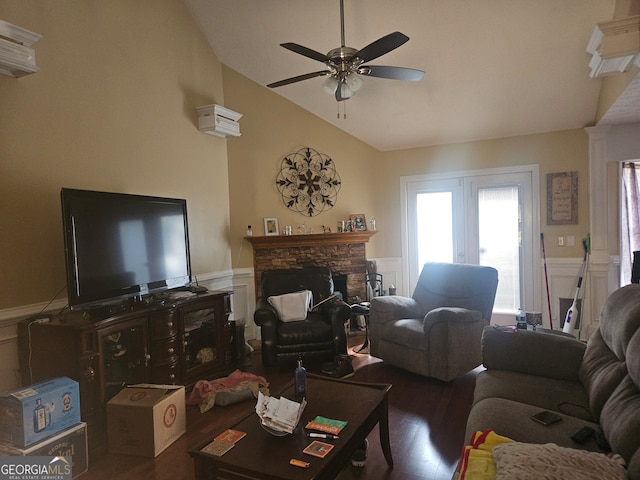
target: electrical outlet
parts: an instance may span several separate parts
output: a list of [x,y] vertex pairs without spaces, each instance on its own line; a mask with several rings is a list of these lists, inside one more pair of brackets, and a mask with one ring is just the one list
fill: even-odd
[[565,243],[564,238],[563,236],[559,236],[558,239],[558,246],[564,246]]

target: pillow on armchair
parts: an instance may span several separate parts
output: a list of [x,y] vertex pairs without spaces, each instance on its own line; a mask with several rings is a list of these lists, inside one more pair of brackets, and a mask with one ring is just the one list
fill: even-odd
[[305,320],[312,304],[313,298],[312,292],[308,290],[267,297],[267,300],[276,310],[281,321],[286,322]]

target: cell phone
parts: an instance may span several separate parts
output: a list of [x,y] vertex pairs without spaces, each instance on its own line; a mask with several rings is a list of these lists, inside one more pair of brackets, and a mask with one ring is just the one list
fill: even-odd
[[546,426],[553,424],[562,420],[562,417],[559,415],[549,411],[542,411],[530,417],[533,419],[533,420]]

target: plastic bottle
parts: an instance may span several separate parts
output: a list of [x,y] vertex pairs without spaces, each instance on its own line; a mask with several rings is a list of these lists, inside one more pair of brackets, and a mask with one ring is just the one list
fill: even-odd
[[375,218],[371,217],[370,222],[370,230],[372,231],[376,231],[376,222]]
[[567,333],[571,334],[573,331],[575,320],[577,318],[578,314],[577,300],[575,298],[572,304],[567,311],[563,328],[563,333]]
[[516,316],[516,328],[526,330],[527,328],[526,318],[525,314],[521,308],[520,307],[517,311]]
[[298,358],[298,363],[296,368],[294,372],[294,394],[297,402],[306,396],[306,369],[302,365],[302,360]]
[[247,228],[247,236],[252,236],[253,234],[251,225],[248,225]]

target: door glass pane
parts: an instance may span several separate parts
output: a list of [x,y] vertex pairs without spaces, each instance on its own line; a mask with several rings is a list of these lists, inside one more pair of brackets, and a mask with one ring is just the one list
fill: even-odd
[[103,358],[104,380],[106,400],[110,399],[126,386],[132,384],[145,382],[144,345],[144,334],[141,327],[131,326],[100,337],[101,347],[101,353]]
[[520,272],[520,226],[519,203],[519,190],[517,186],[478,188],[478,197],[479,264],[494,267],[499,271],[499,282],[495,302],[494,310],[502,312],[512,312],[521,307]]
[[187,371],[190,369],[206,363],[218,361],[216,323],[215,308],[202,308],[185,313],[183,318],[184,328],[184,361]]
[[453,197],[452,192],[417,193],[416,201],[417,221],[417,232],[418,272],[422,271],[422,266],[427,261],[452,263],[454,255],[453,251],[455,242],[453,236]]

